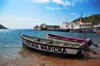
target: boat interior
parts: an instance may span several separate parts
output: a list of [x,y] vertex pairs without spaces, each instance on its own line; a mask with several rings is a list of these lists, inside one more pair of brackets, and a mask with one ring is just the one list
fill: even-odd
[[26,39],[34,42],[42,43],[43,44],[47,44],[52,45],[50,44],[58,46],[70,47],[74,47],[79,48],[80,46],[80,44],[78,43],[71,43],[60,41],[56,41],[43,38],[34,37],[25,35],[21,35]]

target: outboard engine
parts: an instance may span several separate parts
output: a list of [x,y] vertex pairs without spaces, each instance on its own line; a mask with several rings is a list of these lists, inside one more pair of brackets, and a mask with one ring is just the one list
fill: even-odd
[[99,46],[97,44],[93,43],[91,39],[87,39],[85,43],[84,41],[80,47],[84,47],[87,48],[92,45],[93,45],[98,48]]
[[93,43],[91,39],[87,39],[86,42],[83,42],[80,47],[85,48],[86,48],[88,49],[84,51],[89,51],[95,53],[93,54],[97,54],[95,51],[95,50],[89,48],[89,46],[93,45],[98,48],[99,46],[97,44]]
[[90,39],[87,39],[86,42],[83,42],[80,47],[87,48],[90,46],[91,46]]

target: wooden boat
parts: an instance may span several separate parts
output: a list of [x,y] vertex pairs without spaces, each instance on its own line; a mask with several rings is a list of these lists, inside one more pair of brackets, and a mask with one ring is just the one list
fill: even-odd
[[23,35],[19,34],[21,38],[23,44],[30,48],[41,51],[52,53],[59,54],[72,55],[76,55],[83,52],[81,51],[85,49],[82,49],[87,47],[85,47],[87,43],[83,44],[84,46],[81,45],[80,47],[80,44],[75,43],[74,45],[74,43],[70,43],[58,41],[51,40],[42,38],[34,37],[26,35]]
[[46,33],[47,39],[56,40],[64,41],[68,42],[72,42],[79,43],[86,42],[86,39],[80,39],[76,38],[66,37],[55,35]]
[[95,29],[94,32],[100,34],[100,29]]

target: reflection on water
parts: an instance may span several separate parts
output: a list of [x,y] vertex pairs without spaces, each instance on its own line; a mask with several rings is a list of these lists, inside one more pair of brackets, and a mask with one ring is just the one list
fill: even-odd
[[[98,48],[98,49],[92,46],[91,48],[95,49],[95,51],[96,49],[98,54],[95,55],[91,53],[87,52],[84,53],[84,55],[69,56],[67,55],[60,55],[48,53],[43,52],[35,50],[29,48],[24,45],[23,46],[19,36],[19,33],[25,34],[38,37],[46,38],[45,34],[47,33],[45,32],[58,35],[71,37],[73,36],[75,38],[81,38],[85,35],[82,33],[74,33],[62,32],[46,31],[35,31],[28,29],[24,30],[26,29],[23,30],[6,30],[8,31],[4,30],[4,31],[2,30],[0,34],[1,34],[0,37],[0,66],[100,66],[100,48]],[[100,47],[100,41],[97,39],[100,39],[100,35],[98,34],[91,33],[87,33],[87,37],[91,38],[91,40],[92,38],[94,42],[99,44]]]

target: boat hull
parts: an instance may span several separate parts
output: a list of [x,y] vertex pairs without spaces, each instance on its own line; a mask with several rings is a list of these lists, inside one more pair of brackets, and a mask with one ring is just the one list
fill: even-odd
[[100,34],[100,28],[98,29],[94,29],[94,32]]
[[38,43],[40,42],[29,41],[31,40],[26,39],[21,36],[22,43],[26,46],[33,49],[45,52],[57,54],[70,55],[77,55],[77,52],[78,54],[80,50],[81,49],[77,48],[66,47],[53,45]]
[[100,34],[100,32],[95,32],[99,34]]

